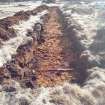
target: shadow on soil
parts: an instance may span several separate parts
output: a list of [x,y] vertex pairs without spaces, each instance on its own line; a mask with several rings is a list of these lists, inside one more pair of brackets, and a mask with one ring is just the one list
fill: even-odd
[[69,53],[68,59],[71,53],[73,56],[73,58],[74,60],[69,59],[69,67],[72,68],[73,68],[73,73],[74,71],[75,77],[76,79],[71,82],[76,83],[77,83],[81,85],[83,84],[86,79],[88,75],[87,70],[88,67],[89,69],[88,58],[89,57],[85,57],[81,58],[80,56],[83,50],[84,51],[85,49],[81,44],[77,36],[76,35],[75,31],[74,31],[72,26],[69,25],[71,24],[68,24],[65,18],[65,17],[60,10],[58,12],[60,17],[59,21],[62,25],[62,31],[64,36],[63,37],[61,40],[61,44],[65,42],[63,41],[66,40],[65,43],[69,44],[67,45],[68,46],[64,45],[62,53]]

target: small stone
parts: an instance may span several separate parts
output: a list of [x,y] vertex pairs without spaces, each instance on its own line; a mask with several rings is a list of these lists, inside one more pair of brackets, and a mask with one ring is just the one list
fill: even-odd
[[19,99],[19,105],[30,105],[30,104],[27,99],[26,99],[22,97]]
[[16,90],[17,89],[11,86],[4,86],[3,89],[3,91],[10,92],[15,92]]
[[25,84],[27,88],[29,88],[33,89],[34,87],[33,83],[30,81],[26,81],[26,83]]

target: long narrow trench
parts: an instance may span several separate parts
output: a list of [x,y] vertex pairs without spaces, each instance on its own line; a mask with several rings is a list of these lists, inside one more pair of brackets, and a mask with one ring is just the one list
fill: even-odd
[[[48,21],[45,25],[45,31],[46,29],[45,36],[45,42],[41,45],[37,47],[38,51],[36,52],[39,57],[38,58],[39,62],[38,75],[37,73],[38,77],[37,82],[39,85],[50,86],[57,84],[59,84],[63,82],[64,81],[73,79],[73,76],[71,75],[73,70],[73,68],[70,68],[69,64],[74,60],[74,55],[72,51],[70,50],[70,46],[71,46],[68,41],[66,37],[62,32],[62,26],[60,22],[60,10],[56,7],[52,9],[51,9],[50,13],[50,17]],[[43,53],[40,53],[40,51],[43,51]],[[40,56],[42,55],[43,57]]]

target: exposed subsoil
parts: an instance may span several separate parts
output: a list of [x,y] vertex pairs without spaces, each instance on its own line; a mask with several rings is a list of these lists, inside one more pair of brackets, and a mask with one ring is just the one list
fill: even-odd
[[[33,31],[30,35],[33,39],[34,40],[30,41],[26,43],[28,44],[22,45],[17,49],[17,54],[13,56],[13,59],[5,64],[0,70],[0,77],[1,83],[9,83],[11,79],[17,80],[17,81],[21,83],[21,86],[25,87],[29,87],[33,88],[37,86],[53,86],[57,84],[61,84],[66,81],[82,83],[85,79],[87,75],[86,74],[86,70],[88,67],[87,58],[86,56],[80,57],[81,53],[83,49],[78,40],[73,29],[73,27],[68,26],[68,25],[64,17],[64,16],[58,7],[53,7],[41,6],[43,7],[39,7],[35,10],[33,10],[35,14],[34,15],[36,14],[36,11],[39,12],[43,10],[43,8],[48,10],[49,12],[48,14],[42,17],[43,19],[43,24],[44,30],[42,33],[43,37],[40,44],[38,44],[35,38],[35,32]],[[19,17],[18,19],[19,12],[12,17],[9,17],[12,19],[15,15],[19,21],[20,19]],[[33,12],[28,11],[24,13],[28,13],[33,14]],[[27,16],[24,15],[24,19],[22,20],[25,20]],[[20,14],[23,16],[24,12]],[[2,24],[1,22],[0,20],[0,24]],[[16,21],[15,23],[12,24],[16,24]]]

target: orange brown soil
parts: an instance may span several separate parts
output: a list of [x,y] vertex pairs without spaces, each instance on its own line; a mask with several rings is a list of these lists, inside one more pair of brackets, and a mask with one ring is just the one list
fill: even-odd
[[[40,60],[38,71],[37,73],[38,77],[37,82],[39,85],[50,86],[57,84],[61,84],[64,81],[69,80],[73,77],[72,76],[70,72],[72,72],[71,67],[70,69],[69,63],[74,59],[73,56],[73,52],[69,50],[68,52],[66,49],[64,54],[64,47],[69,48],[70,48],[70,42],[67,42],[66,35],[62,42],[62,37],[63,39],[64,35],[62,32],[62,26],[60,22],[59,23],[60,17],[60,16],[58,8],[53,8],[50,12],[50,17],[48,21],[45,25],[46,34],[45,35],[45,42],[41,45],[37,47],[38,51],[37,49],[36,55],[40,56],[38,58],[39,62]],[[69,53],[69,62],[67,57],[66,59],[65,53],[66,54]],[[42,54],[43,52],[43,56]]]
[[[65,26],[63,22],[62,14],[58,7],[46,7],[46,6],[41,9],[46,8],[49,12],[47,15],[43,16],[44,28],[44,32],[42,33],[44,37],[44,41],[40,44],[37,44],[35,39],[34,36],[35,35],[32,35],[33,40],[28,42],[24,45],[21,45],[17,50],[17,55],[15,55],[13,56],[11,61],[4,65],[4,67],[0,68],[0,82],[2,83],[6,83],[12,79],[16,80],[21,83],[22,86],[30,87],[32,88],[36,86],[53,86],[57,84],[61,84],[66,81],[72,81],[76,79],[76,76],[75,71],[79,68],[81,71],[81,65],[83,64],[85,65],[86,60],[86,58],[84,62],[84,59],[79,62],[78,61],[80,60],[79,55],[80,57],[80,52],[77,52],[73,51],[73,44],[75,42],[77,44],[75,40],[75,36],[74,38],[70,32],[69,35],[66,35],[64,29],[65,31]],[[39,12],[41,11],[40,7],[38,7],[39,9],[38,13]],[[32,33],[33,34],[35,34],[34,30]],[[84,67],[83,69],[87,68],[84,65]]]

